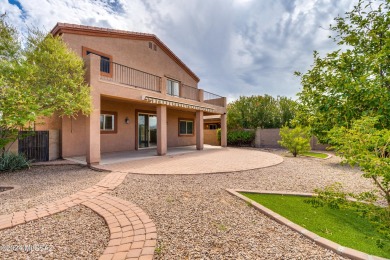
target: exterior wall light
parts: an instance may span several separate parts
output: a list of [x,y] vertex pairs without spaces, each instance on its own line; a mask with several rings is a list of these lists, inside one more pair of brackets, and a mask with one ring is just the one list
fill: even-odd
[[125,119],[125,123],[128,124],[129,124],[130,120],[127,116]]

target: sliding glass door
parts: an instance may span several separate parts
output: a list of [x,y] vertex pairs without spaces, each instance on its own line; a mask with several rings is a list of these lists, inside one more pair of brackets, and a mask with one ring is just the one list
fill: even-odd
[[149,114],[139,113],[138,116],[138,148],[156,147],[157,145],[157,116],[153,114]]

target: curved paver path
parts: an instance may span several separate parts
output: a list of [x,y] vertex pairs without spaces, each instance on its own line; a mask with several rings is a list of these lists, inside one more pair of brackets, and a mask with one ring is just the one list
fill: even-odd
[[149,259],[153,259],[157,236],[155,224],[144,211],[134,204],[124,200],[109,195],[105,193],[113,190],[122,183],[128,173],[112,172],[95,185],[87,189],[81,191],[57,201],[37,206],[26,210],[20,211],[5,215],[0,215],[0,230],[9,228],[63,211],[71,207],[81,204],[90,208],[105,219],[110,231],[110,240],[108,246],[104,252],[100,259],[140,259],[144,260]]
[[130,173],[147,174],[165,174],[169,175],[178,174],[195,174],[232,172],[256,169],[272,166],[283,162],[283,157],[270,153],[252,149],[230,148],[231,147],[215,150],[207,150],[183,154],[171,156],[157,156],[153,158],[148,158],[147,163],[143,160],[132,161],[96,166],[99,169]]
[[6,215],[0,215],[0,230],[12,227],[63,211],[74,206],[81,204],[90,208],[105,219],[110,231],[110,241],[100,260],[111,259],[153,259],[157,236],[155,224],[143,210],[131,202],[106,194],[108,192],[113,190],[122,183],[129,172],[147,174],[189,174],[210,173],[233,172],[268,167],[281,163],[284,159],[278,155],[251,149],[224,148],[226,149],[212,150],[171,156],[157,157],[148,160],[146,165],[144,160],[133,161],[108,165],[101,165],[93,167],[95,168],[112,171],[96,185],[54,202],[44,204],[25,210]]

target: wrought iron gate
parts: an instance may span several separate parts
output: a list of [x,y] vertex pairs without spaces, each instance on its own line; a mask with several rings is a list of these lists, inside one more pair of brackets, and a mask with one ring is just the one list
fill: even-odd
[[19,134],[18,146],[18,150],[19,154],[25,154],[26,158],[35,162],[45,161],[49,161],[49,131],[20,131]]

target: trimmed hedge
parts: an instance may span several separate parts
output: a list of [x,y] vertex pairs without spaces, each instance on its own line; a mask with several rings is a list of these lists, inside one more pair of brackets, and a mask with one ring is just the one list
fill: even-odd
[[255,139],[255,131],[253,130],[229,130],[227,134],[227,141],[228,145],[237,146],[251,146],[252,143]]

